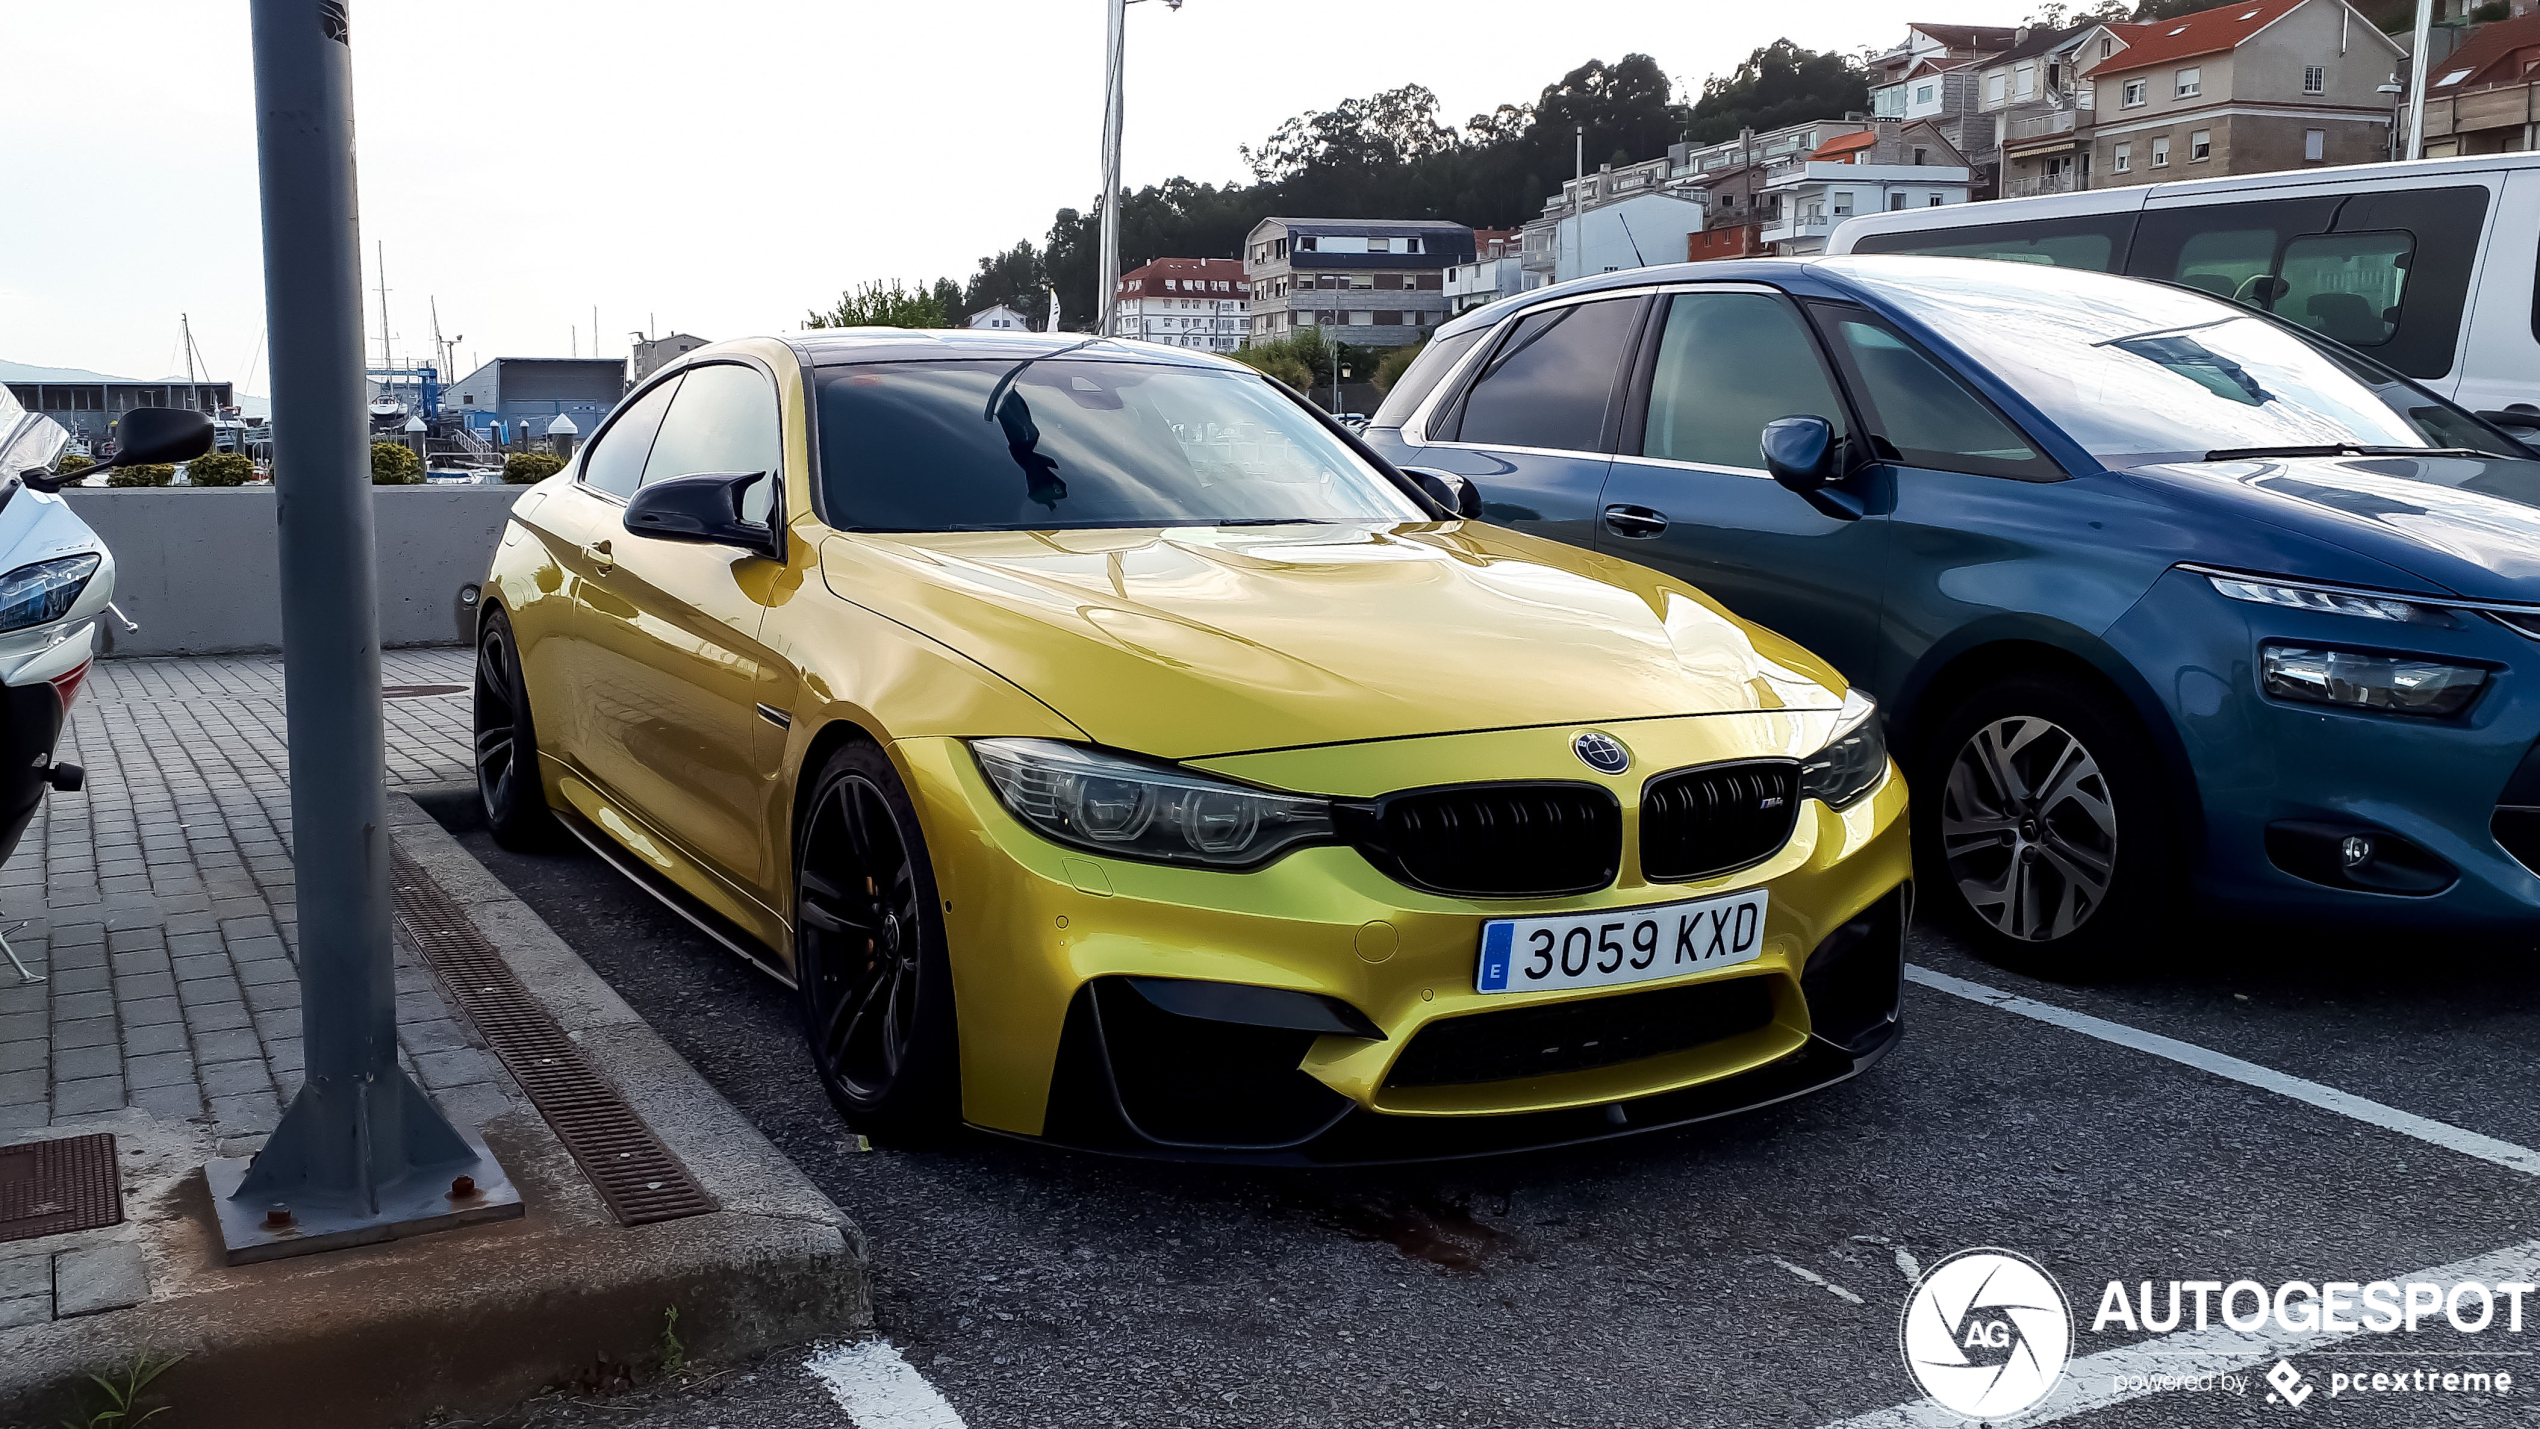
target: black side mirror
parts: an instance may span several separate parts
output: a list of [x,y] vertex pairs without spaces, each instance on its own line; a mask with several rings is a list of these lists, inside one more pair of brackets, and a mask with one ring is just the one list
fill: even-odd
[[115,455],[72,475],[53,475],[36,468],[20,473],[21,483],[40,492],[56,492],[71,481],[119,467],[184,462],[208,453],[214,442],[214,427],[210,417],[200,412],[171,408],[133,408],[117,420]]
[[117,451],[106,465],[115,467],[184,462],[209,452],[215,435],[212,419],[201,412],[172,408],[146,407],[129,410],[118,421],[116,432]]
[[1413,479],[1431,498],[1461,519],[1479,519],[1482,513],[1480,491],[1470,480],[1458,474],[1426,467],[1402,467],[1403,473]]
[[622,519],[628,533],[660,540],[734,546],[767,559],[782,560],[784,551],[781,535],[766,523],[747,521],[741,515],[743,497],[751,485],[770,476],[769,472],[691,474],[652,482],[639,489],[629,503]]
[[1859,497],[1834,485],[1839,477],[1840,444],[1829,421],[1813,414],[1779,418],[1763,426],[1759,445],[1768,472],[1780,484],[1802,497],[1821,513],[1839,520],[1858,520],[1866,508]]

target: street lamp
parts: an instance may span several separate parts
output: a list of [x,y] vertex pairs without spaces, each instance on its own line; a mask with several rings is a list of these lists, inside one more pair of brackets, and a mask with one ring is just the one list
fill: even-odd
[[[1098,295],[1096,333],[1106,336],[1116,335],[1117,286],[1121,275],[1119,249],[1119,206],[1124,95],[1125,7],[1144,0],[1107,0],[1107,72],[1102,164],[1103,190],[1100,203]],[[1170,10],[1179,11],[1184,0],[1164,0]]]

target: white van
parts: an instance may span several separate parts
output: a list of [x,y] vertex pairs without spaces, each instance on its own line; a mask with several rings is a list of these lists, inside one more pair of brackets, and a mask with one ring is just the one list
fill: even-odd
[[2363,351],[2490,419],[2522,429],[2540,426],[2540,152],[2280,172],[1865,215],[1846,220],[1830,237],[1828,253],[1904,253],[1980,257],[2079,267],[2189,284],[2262,307]]

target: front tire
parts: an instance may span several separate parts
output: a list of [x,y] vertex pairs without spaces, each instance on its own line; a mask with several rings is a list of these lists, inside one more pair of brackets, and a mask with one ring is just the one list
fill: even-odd
[[1990,962],[2047,976],[2078,977],[2098,974],[2121,955],[2140,956],[2176,897],[2174,823],[2156,755],[2128,712],[2110,707],[2116,697],[2063,679],[2025,676],[1998,681],[1967,700],[1943,724],[1923,769],[1924,809],[1914,827],[1924,887],[1941,889],[1941,899]]
[[490,610],[481,629],[475,679],[473,756],[483,812],[496,843],[514,851],[535,852],[549,846],[555,829],[543,789],[537,743],[515,636],[503,610]]
[[796,846],[795,966],[807,1044],[826,1092],[847,1121],[863,1130],[907,1140],[922,1139],[952,1122],[958,1106],[957,1030],[941,905],[914,807],[886,754],[861,740],[833,753],[815,783]]

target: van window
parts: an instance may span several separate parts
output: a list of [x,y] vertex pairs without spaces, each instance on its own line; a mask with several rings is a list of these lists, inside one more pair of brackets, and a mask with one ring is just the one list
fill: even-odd
[[2349,345],[2373,349],[2375,357],[2413,378],[2438,380],[2452,369],[2471,273],[2482,236],[2488,201],[2486,187],[2466,186],[2156,208],[2142,213],[2125,273],[2194,286],[2277,314]]
[[2116,271],[2123,263],[2135,220],[2133,212],[2074,216],[2023,222],[1896,230],[1865,235],[1852,248],[1857,253],[1896,253],[2000,259],[2098,271]]

